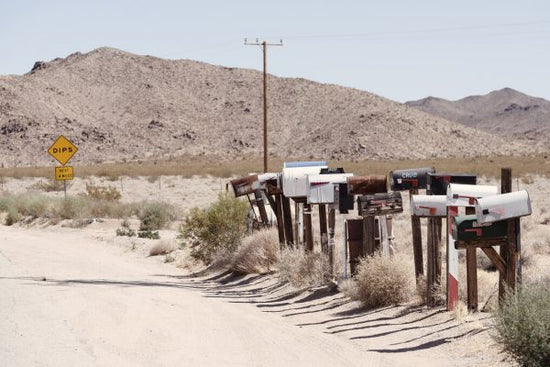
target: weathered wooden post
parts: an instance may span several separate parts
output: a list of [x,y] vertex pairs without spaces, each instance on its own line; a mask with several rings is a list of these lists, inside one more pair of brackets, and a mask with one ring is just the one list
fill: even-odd
[[286,242],[288,246],[293,246],[295,243],[292,225],[292,216],[291,212],[290,199],[282,194],[281,198],[283,213],[284,229]]
[[328,253],[328,236],[327,219],[326,204],[319,204],[318,206],[319,210],[320,228],[320,236],[321,248],[323,253]]
[[[419,194],[419,189],[427,189],[427,174],[436,172],[433,167],[425,167],[423,168],[396,170],[390,171],[391,185],[391,189],[394,191],[409,191],[409,200],[415,195]],[[411,216],[412,239],[415,268],[415,276],[417,283],[420,276],[424,274],[421,227],[420,222],[420,218],[416,216]]]

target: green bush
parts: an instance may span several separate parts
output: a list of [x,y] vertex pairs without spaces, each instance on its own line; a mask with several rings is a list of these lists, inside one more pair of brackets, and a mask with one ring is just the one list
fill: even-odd
[[190,245],[190,253],[193,258],[202,261],[206,264],[210,264],[217,253],[221,251],[232,253],[241,242],[246,232],[246,223],[245,221],[248,210],[248,204],[245,202],[232,197],[226,194],[219,194],[218,200],[205,209],[193,208],[183,222],[180,227],[181,238],[187,239]]
[[14,207],[10,207],[7,211],[7,215],[5,219],[5,224],[8,226],[10,226],[16,223],[21,219],[21,215]]
[[173,208],[169,204],[161,202],[151,202],[149,203],[145,203],[143,207],[139,210],[138,217],[140,220],[140,231],[151,231],[158,230],[166,226],[170,221],[175,219],[175,215],[173,213]]
[[126,219],[122,221],[121,226],[116,231],[116,235],[119,236],[123,236],[132,237],[136,236],[136,232],[132,229],[131,228],[129,223]]
[[139,238],[152,239],[160,239],[160,235],[158,231],[144,230],[138,232],[138,236]]
[[517,293],[508,292],[500,308],[495,314],[495,325],[497,333],[495,338],[503,347],[505,351],[510,353],[517,362],[522,366],[539,367],[550,366],[550,289],[543,282],[521,287]]

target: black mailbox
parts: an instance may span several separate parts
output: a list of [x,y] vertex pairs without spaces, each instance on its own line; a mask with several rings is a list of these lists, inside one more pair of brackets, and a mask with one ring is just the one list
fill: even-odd
[[390,172],[391,184],[391,189],[394,191],[401,191],[413,189],[425,189],[427,186],[427,173],[435,173],[435,169],[432,167],[428,167],[426,168],[409,169],[399,170],[395,170]]
[[340,183],[342,184],[338,184],[339,193],[338,194],[338,208],[340,213],[343,214],[348,214],[348,211],[354,209],[354,197],[353,195],[349,195],[348,192],[347,183]]
[[477,181],[476,176],[471,174],[465,174],[443,173],[427,173],[427,189],[430,190],[432,195],[447,195],[447,188],[449,183],[467,184],[472,185],[476,185]]

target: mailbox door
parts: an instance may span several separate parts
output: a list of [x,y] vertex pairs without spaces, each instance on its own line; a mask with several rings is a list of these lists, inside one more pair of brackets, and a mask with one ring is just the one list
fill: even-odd
[[413,189],[425,189],[427,186],[427,173],[434,173],[435,169],[432,167],[425,167],[425,168],[398,170],[390,171],[391,185],[391,189],[394,191],[401,191]]

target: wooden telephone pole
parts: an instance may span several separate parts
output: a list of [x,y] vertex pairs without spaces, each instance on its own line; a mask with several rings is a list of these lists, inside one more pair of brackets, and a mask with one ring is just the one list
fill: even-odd
[[264,117],[263,132],[264,162],[264,173],[268,171],[268,150],[267,127],[267,46],[283,46],[283,42],[281,39],[279,43],[268,43],[265,41],[260,42],[258,38],[253,42],[248,42],[246,37],[243,44],[248,45],[262,46],[263,52],[263,107]]

